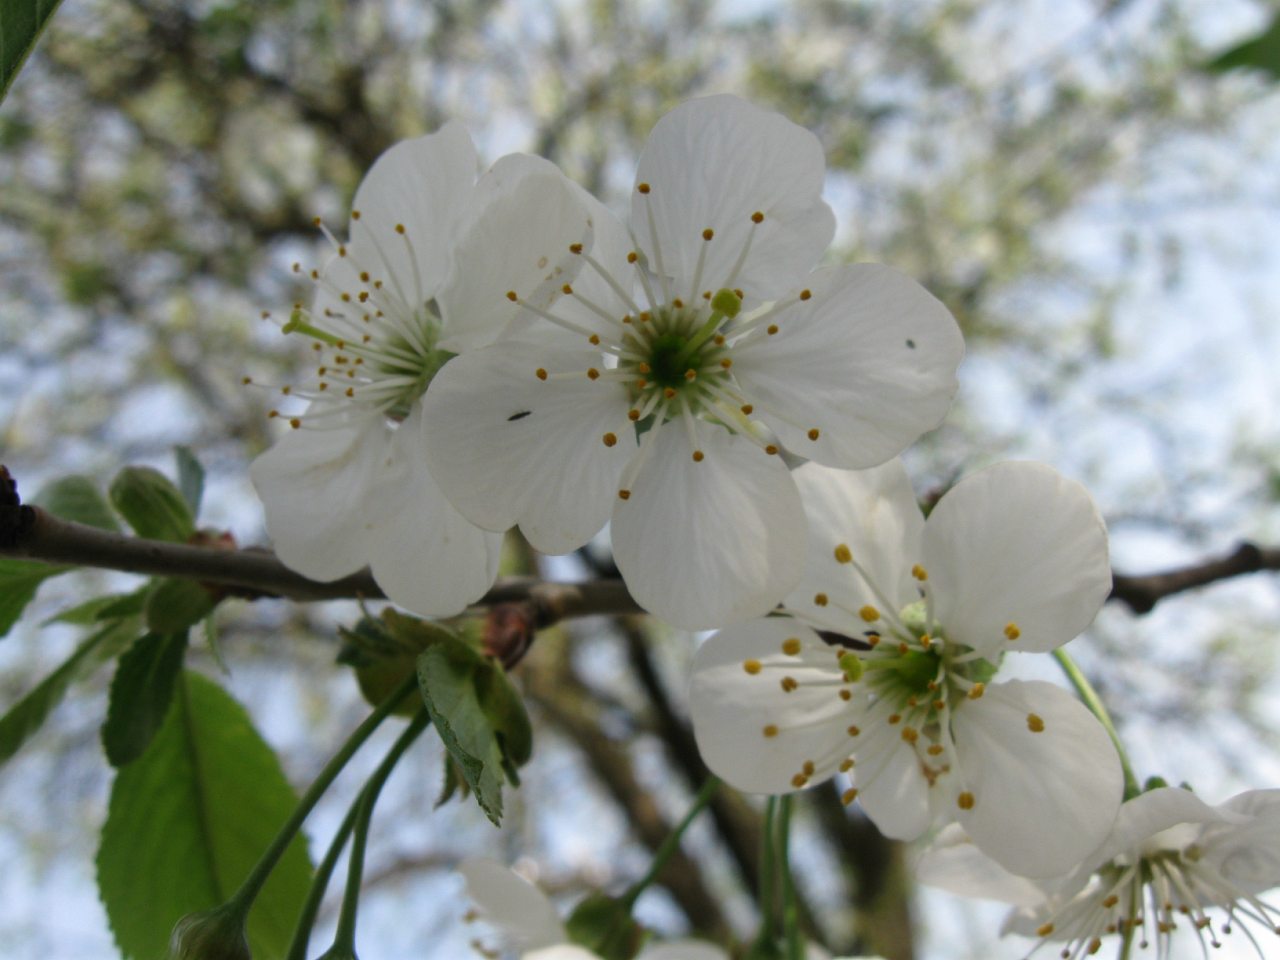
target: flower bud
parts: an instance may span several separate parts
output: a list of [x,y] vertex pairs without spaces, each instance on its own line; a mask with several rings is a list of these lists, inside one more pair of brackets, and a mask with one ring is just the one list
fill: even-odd
[[605,960],[630,960],[639,952],[645,933],[631,917],[629,906],[622,901],[602,894],[590,895],[576,906],[567,920],[565,926],[573,942],[595,953]]
[[244,912],[229,903],[210,910],[189,914],[180,919],[174,928],[170,938],[168,960],[253,960],[244,929]]

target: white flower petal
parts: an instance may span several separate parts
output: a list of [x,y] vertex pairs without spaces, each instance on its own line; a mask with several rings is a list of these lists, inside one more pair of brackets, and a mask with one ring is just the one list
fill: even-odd
[[[453,120],[432,134],[400,142],[388,149],[374,163],[357,189],[352,209],[360,214],[351,220],[349,233],[351,253],[372,276],[389,284],[394,276],[414,308],[419,307],[437,293],[452,262],[450,244],[453,230],[469,200],[479,171],[476,151],[464,126]],[[396,229],[397,224],[406,228],[402,235]]]
[[[794,792],[793,779],[807,759],[816,764],[808,786],[829,778],[849,753],[851,741],[846,728],[857,716],[859,698],[847,702],[840,699],[835,684],[841,677],[834,650],[808,628],[789,618],[766,618],[728,628],[710,637],[698,649],[693,660],[689,701],[694,734],[702,758],[713,772],[737,789],[754,793],[778,794]],[[802,643],[800,656],[784,654],[782,644],[793,637]],[[800,685],[788,694],[781,685],[783,677],[792,677]],[[751,674],[743,667],[746,660],[759,660],[760,672]],[[776,734],[765,736],[765,728],[776,727]],[[806,685],[813,682],[832,684],[824,686]]]
[[287,567],[313,579],[330,582],[363,568],[369,562],[360,506],[368,497],[371,479],[386,446],[388,430],[381,414],[354,415],[340,426],[325,428],[306,427],[290,431],[253,462],[249,473],[264,506],[267,528],[277,555]]
[[560,296],[563,284],[573,281],[584,260],[570,252],[570,245],[580,243],[589,248],[592,242],[592,214],[578,190],[548,161],[524,155],[510,155],[499,160],[478,182],[473,212],[459,229],[455,252],[455,268],[438,297],[446,333],[439,343],[442,349],[459,352],[493,342],[522,310],[506,296],[512,291],[535,307],[545,308]]
[[[867,625],[855,613],[865,605],[882,606],[882,593],[892,602],[894,613],[920,597],[910,570],[921,560],[921,538],[925,522],[901,461],[895,459],[877,468],[860,471],[839,470],[811,463],[802,466],[791,473],[800,491],[808,521],[807,567],[799,586],[784,600],[789,610],[814,617],[818,622],[843,627],[847,635],[860,637]],[[842,543],[849,548],[856,563],[866,571],[880,592],[873,590],[851,564],[837,563],[834,549]],[[829,603],[825,607],[814,603],[814,596],[825,593]]]
[[[1005,649],[1046,652],[1072,640],[1090,624],[1112,588],[1106,530],[1088,491],[1043,463],[1011,462],[994,465],[965,478],[943,497],[929,517],[924,534],[924,565],[929,570],[935,613],[951,641],[969,645],[990,658]],[[1008,643],[1005,631],[1010,622],[1018,627],[1018,639]]]
[[421,615],[440,617],[455,615],[487,591],[497,577],[502,537],[471,524],[446,499],[428,470],[421,432],[422,406],[417,403],[405,422],[393,433],[364,507],[370,564],[373,576],[391,600]]
[[947,778],[953,798],[966,788],[975,800],[971,809],[952,808],[956,817],[980,848],[1013,873],[1031,878],[1056,876],[1071,870],[1103,842],[1114,824],[1123,793],[1123,778],[1119,760],[1104,728],[1082,704],[1064,690],[1042,681],[1010,681],[988,685],[983,697],[962,702],[955,710],[952,723],[959,770]]
[[1250,791],[1240,794],[1215,809],[1223,816],[1242,819],[1237,823],[1217,823],[1206,825],[1197,841],[1204,861],[1215,866],[1226,879],[1248,894],[1258,894],[1280,885],[1280,789]]
[[675,420],[661,426],[651,454],[631,485],[631,498],[615,503],[611,530],[615,560],[634,598],[646,609],[674,625],[691,630],[716,628],[768,613],[796,585],[804,565],[805,519],[796,485],[781,458],[767,455],[750,441],[706,421],[695,421],[691,430],[704,457],[696,463],[689,430]]
[[712,944],[702,941],[688,939],[669,942],[648,946],[638,955],[637,960],[728,960],[728,956],[724,950]]
[[[565,553],[583,544],[603,527],[617,497],[619,475],[637,446],[628,413],[630,400],[624,386],[606,379],[590,380],[585,373],[592,365],[603,367],[598,353],[556,350],[527,341],[505,341],[452,359],[436,376],[424,397],[424,435],[431,474],[454,506],[473,523],[492,531],[504,530],[517,523],[534,547],[548,554]],[[538,379],[538,368],[554,373],[575,370],[580,376],[568,380]],[[615,445],[606,447],[602,437],[613,432]]]
[[929,801],[929,788],[921,770],[920,760],[913,748],[897,736],[887,734],[874,741],[867,741],[865,731],[860,740],[852,780],[858,791],[858,803],[880,831],[887,837],[905,841],[912,840],[924,833],[933,819]]
[[959,824],[952,823],[943,828],[917,861],[915,874],[922,883],[964,897],[990,900],[1033,909],[1045,901],[1045,891],[1028,879],[1011,873],[980,850]]
[[812,296],[779,312],[772,320],[779,332],[754,340],[735,350],[733,371],[747,400],[757,406],[759,415],[794,453],[834,467],[865,468],[881,464],[939,424],[949,409],[958,386],[956,371],[965,351],[959,328],[945,306],[912,279],[891,268],[875,263],[820,270],[804,281]]
[[516,949],[527,951],[563,943],[568,937],[554,905],[538,888],[508,868],[492,860],[475,858],[463,861],[458,868],[465,878],[468,895],[487,921],[500,928],[511,940]]
[[521,960],[602,960],[598,955],[584,948],[574,945],[565,943],[522,954]]
[[[653,128],[638,163],[637,182],[650,184],[649,194],[634,193],[630,225],[652,269],[658,266],[648,223],[652,212],[664,270],[675,279],[675,296],[686,296],[702,248],[706,249],[702,288],[714,290],[726,286],[742,288],[749,298],[772,299],[790,289],[815,265],[834,235],[834,215],[821,198],[825,162],[818,138],[775,112],[764,111],[736,97],[722,95],[690,100],[664,115]],[[729,275],[749,236],[750,251],[737,278]],[[764,214],[764,222],[754,225],[751,218],[756,211]],[[707,227],[715,231],[710,243],[701,236]]]

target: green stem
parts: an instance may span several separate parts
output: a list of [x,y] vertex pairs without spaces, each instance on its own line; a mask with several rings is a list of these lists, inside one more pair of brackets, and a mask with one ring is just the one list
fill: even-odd
[[354,826],[359,806],[360,796],[352,803],[342,823],[336,831],[323,859],[317,869],[295,928],[295,932],[285,960],[305,960],[310,934],[337,861]]
[[654,881],[661,870],[680,845],[683,835],[694,820],[710,802],[721,784],[719,777],[711,775],[703,784],[686,814],[659,847],[647,872],[620,899],[622,904],[629,910],[633,907],[640,894]]
[[1100,697],[1087,678],[1067,653],[1062,648],[1053,650],[1053,655],[1083,702],[1105,728],[1118,754],[1122,767],[1125,785],[1124,798],[1130,799],[1140,794],[1141,789],[1114,724]]
[[780,808],[780,821],[778,827],[778,857],[780,864],[780,871],[783,905],[783,927],[787,950],[788,960],[804,960],[804,947],[799,928],[797,904],[791,871],[789,854],[790,826],[793,804],[791,794],[781,797]]
[[360,724],[308,788],[294,810],[241,886],[227,903],[235,905],[246,915],[269,875],[320,798],[355,753],[406,695],[416,688],[417,678],[416,673],[408,678]]
[[348,865],[348,876],[333,945],[329,952],[356,955],[354,942],[357,910],[360,894],[365,850],[374,807],[381,790],[393,769],[409,747],[431,722],[426,708],[422,707],[396,741],[366,784],[355,804],[356,815],[352,832],[352,842]]
[[778,798],[771,795],[766,803],[762,833],[761,856],[758,896],[758,906],[762,921],[757,943],[773,941],[775,924],[774,865],[775,855],[774,828],[776,821]]

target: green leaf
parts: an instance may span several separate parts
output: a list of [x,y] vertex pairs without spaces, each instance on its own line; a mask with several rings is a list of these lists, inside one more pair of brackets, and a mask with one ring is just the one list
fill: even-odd
[[13,81],[33,48],[40,34],[59,5],[60,0],[0,0],[0,101],[7,94]]
[[195,532],[195,522],[192,510],[177,487],[160,472],[148,467],[125,467],[113,480],[109,490],[111,503],[140,537],[185,543]]
[[[368,703],[376,707],[416,671],[418,655],[434,642],[456,640],[457,635],[442,625],[404,615],[388,608],[379,619],[363,617],[350,629],[340,628],[339,632],[345,642],[338,655],[338,662],[354,668],[360,690]],[[394,711],[399,716],[413,717],[421,704],[421,697],[411,691]]]
[[115,767],[123,767],[137,760],[149,745],[164,721],[172,701],[176,682],[182,670],[187,644],[187,633],[183,632],[174,634],[148,633],[138,639],[120,659],[110,690],[107,715],[102,731],[102,741],[108,761]]
[[44,621],[41,625],[45,626],[55,623],[64,623],[86,626],[140,613],[151,590],[151,583],[141,589],[128,594],[112,594],[96,597],[63,611]]
[[34,597],[40,585],[45,579],[66,572],[71,568],[66,567],[0,557],[0,637],[5,636],[21,616],[26,606]]
[[117,533],[120,528],[117,520],[106,500],[91,479],[83,476],[71,475],[57,480],[39,492],[33,502],[61,518]]
[[[180,676],[172,708],[146,753],[116,775],[97,860],[99,890],[116,940],[126,960],[154,960],[164,956],[172,927],[183,915],[221,905],[238,887],[297,803],[273,752],[259,736],[244,709],[212,681],[188,671]],[[249,915],[248,936],[255,958],[283,957],[310,884],[311,868],[301,836],[297,837],[275,869]]]
[[145,608],[147,628],[156,633],[184,633],[205,618],[216,607],[216,600],[209,590],[196,581],[180,579],[164,579],[156,582],[147,598]]
[[189,507],[193,516],[198,517],[203,493],[205,474],[202,466],[191,449],[186,446],[176,446],[174,452],[178,478],[178,488]]
[[1207,69],[1217,72],[1225,72],[1239,68],[1250,68],[1260,70],[1270,74],[1273,78],[1280,79],[1280,16],[1277,16],[1265,30],[1219,55],[1205,65]]
[[458,637],[430,645],[418,658],[419,685],[430,716],[448,752],[488,818],[498,826],[502,816],[502,784],[504,775],[518,786],[515,770],[521,752],[527,760],[527,716],[524,731],[512,717],[508,693],[514,695],[499,665],[475,650]]
[[82,641],[70,657],[15,704],[0,719],[0,764],[6,762],[40,727],[51,712],[62,700],[71,684],[85,677],[101,664],[119,654],[136,635],[137,623],[130,621],[117,621],[106,626]]

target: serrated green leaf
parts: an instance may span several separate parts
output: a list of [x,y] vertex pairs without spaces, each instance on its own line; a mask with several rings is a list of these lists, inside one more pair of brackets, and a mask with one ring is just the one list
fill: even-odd
[[112,482],[108,492],[111,503],[140,537],[176,542],[186,542],[195,531],[194,516],[187,502],[176,486],[158,471],[151,468],[134,466],[122,469]]
[[33,48],[40,34],[59,5],[60,0],[0,0],[0,101],[7,94],[13,81]]
[[145,616],[148,630],[158,633],[184,633],[207,616],[216,607],[216,600],[209,590],[196,581],[179,579],[158,580],[146,599]]
[[45,626],[55,623],[62,623],[87,626],[92,624],[134,615],[142,612],[146,597],[152,588],[149,584],[140,590],[127,594],[113,594],[96,597],[63,611],[44,621],[41,625]]
[[434,809],[440,808],[450,800],[461,790],[464,798],[469,794],[469,790],[463,778],[456,762],[447,751],[443,757],[443,776],[441,789],[434,804]]
[[9,709],[0,719],[0,763],[7,761],[40,727],[51,712],[62,700],[72,684],[88,675],[97,667],[118,655],[136,637],[137,623],[117,620],[83,640],[70,657]]
[[186,446],[177,446],[174,451],[178,480],[178,488],[189,507],[192,515],[198,517],[203,494],[205,474],[202,466],[192,450]]
[[502,814],[502,787],[504,775],[516,785],[515,764],[506,744],[507,730],[496,725],[491,714],[505,715],[509,705],[498,706],[493,692],[501,687],[493,680],[493,673],[501,668],[457,637],[431,644],[418,658],[419,687],[431,718],[449,754],[486,815],[496,825],[500,825]]
[[93,480],[85,476],[72,475],[58,479],[41,490],[33,500],[34,503],[60,518],[114,532],[119,532],[119,524],[109,505]]
[[477,686],[480,702],[499,739],[505,769],[512,784],[519,786],[517,768],[527,763],[532,754],[532,727],[522,699],[511,683],[507,674],[497,662],[489,661],[477,674]]
[[160,728],[168,712],[183,664],[187,645],[187,635],[184,631],[176,634],[148,633],[139,638],[121,658],[110,687],[107,716],[102,731],[102,741],[108,761],[115,767],[125,767],[142,755]]
[[[337,661],[355,668],[358,685],[367,702],[376,707],[417,670],[417,656],[432,643],[457,640],[457,635],[444,626],[404,615],[388,608],[379,619],[363,617],[350,629],[339,629],[344,642]],[[421,705],[420,695],[410,692],[394,711],[398,716],[412,717]]]
[[[165,955],[170,932],[179,917],[222,904],[237,888],[298,802],[273,752],[259,736],[244,709],[212,681],[187,671],[179,678],[172,708],[146,753],[116,775],[97,861],[99,890],[117,943],[126,960],[154,960]],[[275,869],[249,915],[248,936],[255,958],[283,957],[310,884],[311,869],[302,837],[297,837]]]
[[1280,79],[1280,16],[1277,16],[1267,28],[1258,34],[1227,50],[1206,64],[1207,69],[1217,72],[1225,72],[1239,68],[1250,68],[1260,70],[1270,74],[1272,78]]

